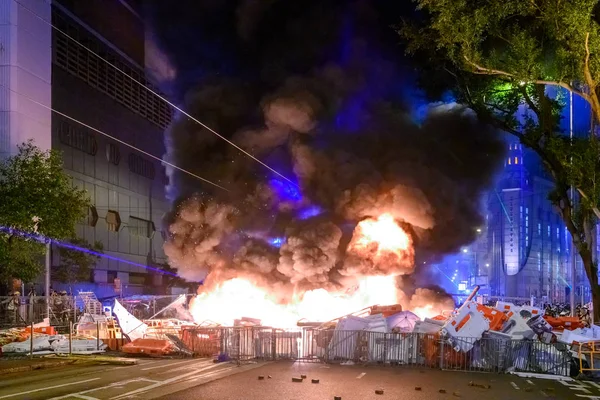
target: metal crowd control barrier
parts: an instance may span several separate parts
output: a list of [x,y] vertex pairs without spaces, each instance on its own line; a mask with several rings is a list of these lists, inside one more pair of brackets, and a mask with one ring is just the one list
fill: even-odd
[[543,373],[565,376],[569,375],[571,363],[570,351],[565,344],[548,344],[536,341],[502,339],[487,337],[481,339],[463,338],[464,342],[471,342],[473,348],[467,352],[456,351],[437,334],[409,333],[385,333],[361,331],[344,331],[311,329],[283,330],[260,327],[209,328],[185,327],[183,331],[183,341],[193,353],[199,356],[219,358],[223,360],[294,360],[305,362],[379,364],[401,366],[411,366],[463,371],[494,372],[498,373],[512,371]]
[[28,326],[32,323],[38,323],[49,317],[51,325],[68,325],[69,321],[76,321],[79,312],[76,305],[75,297],[71,296],[50,296],[50,316],[47,315],[46,296],[0,296],[0,328],[23,327]]
[[597,361],[600,357],[600,341],[590,341],[592,342],[580,343],[572,343],[579,349],[577,349],[579,361],[579,372],[582,374],[592,372],[596,372],[600,371],[600,362]]

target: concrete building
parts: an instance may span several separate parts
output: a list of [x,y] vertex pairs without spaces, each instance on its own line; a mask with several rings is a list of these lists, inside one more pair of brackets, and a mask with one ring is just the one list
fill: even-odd
[[[2,60],[0,84],[52,107],[56,110],[158,157],[164,155],[163,132],[171,121],[172,111],[164,101],[141,87],[127,76],[155,89],[145,76],[145,26],[140,14],[140,2],[136,0],[54,0],[51,6],[47,0],[5,0],[0,3],[0,56]],[[89,281],[70,286],[65,289],[94,290],[101,296],[114,294],[115,283],[120,281],[124,295],[159,292],[163,275],[149,273],[143,265],[155,266],[166,262],[159,222],[168,208],[164,193],[166,178],[164,169],[159,162],[73,121],[35,105],[25,98],[0,87],[0,152],[5,154],[14,151],[16,145],[32,137],[39,147],[57,149],[63,153],[65,170],[73,179],[74,184],[87,190],[93,203],[87,218],[77,229],[78,235],[91,243],[99,241],[112,259],[103,258],[95,267]],[[82,44],[117,67],[118,71],[77,43]],[[52,260],[54,266],[60,261],[55,248]],[[69,37],[52,28],[42,20],[49,21]],[[53,281],[55,289],[66,286]],[[117,260],[126,260],[136,265]]]

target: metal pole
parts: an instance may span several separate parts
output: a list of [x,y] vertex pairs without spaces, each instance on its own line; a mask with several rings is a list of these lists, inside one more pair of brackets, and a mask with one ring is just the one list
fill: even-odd
[[51,258],[51,240],[47,240],[46,244],[45,265],[45,284],[46,306],[46,315],[50,323],[50,280]]
[[[573,240],[571,240],[570,264],[571,268],[571,283],[570,298],[571,316],[575,316],[575,295],[574,290],[576,286],[576,269],[575,246]],[[569,120],[570,127],[570,132],[571,146],[573,142],[573,95],[572,91],[569,91],[570,121]],[[574,191],[572,185],[570,191],[571,204],[573,205],[574,201]]]
[[96,324],[96,333],[97,341],[96,339],[97,345],[97,350],[99,350],[99,340],[100,342],[99,333],[99,321],[97,321]]
[[73,354],[72,353],[72,343],[73,327],[73,323],[74,322],[70,321],[69,326],[69,355]]
[[30,329],[30,358],[33,358],[33,338],[34,326],[33,322],[31,322]]

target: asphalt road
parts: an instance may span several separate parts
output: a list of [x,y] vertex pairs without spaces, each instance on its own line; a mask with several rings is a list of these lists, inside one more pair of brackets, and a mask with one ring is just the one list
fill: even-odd
[[[394,367],[362,366],[347,366],[280,362],[265,365],[251,371],[240,373],[199,386],[165,396],[160,399],[180,400],[333,400],[335,396],[340,396],[342,400],[435,400],[439,399],[484,400],[509,400],[520,399],[524,400],[555,399],[600,400],[600,384],[587,382],[564,381],[565,382],[510,375],[453,372],[434,370],[423,370]],[[307,379],[300,383],[292,383],[292,377],[299,377],[306,373]],[[490,385],[489,389],[468,385],[472,381],[478,384]],[[379,395],[375,393],[375,389],[383,389],[383,394]],[[319,379],[319,384],[310,383],[312,378]],[[264,376],[264,380],[258,380],[259,375]]]
[[87,400],[150,399],[163,396],[233,374],[257,368],[259,364],[236,365],[229,363],[216,364],[207,359],[171,359],[167,360],[143,359],[137,365],[131,366],[97,365],[75,365],[46,370],[39,370],[0,376],[0,400],[39,399],[83,399]]

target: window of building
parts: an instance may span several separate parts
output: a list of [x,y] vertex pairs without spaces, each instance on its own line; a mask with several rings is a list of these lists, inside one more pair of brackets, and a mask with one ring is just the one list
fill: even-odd
[[541,236],[541,223],[538,223],[538,235]]
[[148,220],[130,216],[129,219],[129,223],[128,227],[131,235],[149,238],[153,237],[155,230],[155,226],[153,222]]
[[129,153],[128,162],[129,170],[134,173],[152,180],[155,178],[155,171],[154,164],[150,161],[139,155],[133,153]]
[[518,163],[518,157],[514,157],[514,164],[517,165]]
[[120,229],[121,225],[121,221],[120,216],[118,212],[113,210],[109,210],[107,213],[105,218],[107,225],[108,230],[114,232],[118,232]]
[[[160,127],[165,128],[170,124],[172,117],[172,108],[156,94],[142,88],[129,77],[134,79],[157,94],[159,90],[145,80],[143,71],[125,61],[121,56],[103,43],[92,34],[62,13],[59,9],[53,8],[52,13],[52,22],[55,27],[78,41],[102,58],[100,59],[82,47],[75,41],[61,34],[53,35],[53,63],[75,76],[83,80],[88,84],[111,97],[129,109]],[[104,60],[117,67],[120,71],[107,64]]]
[[115,165],[119,165],[121,156],[120,151],[118,145],[112,143],[108,143],[106,147],[106,157],[108,162]]
[[89,206],[86,218],[86,223],[88,226],[95,227],[99,218],[97,210],[95,206]]
[[97,152],[97,144],[96,139],[93,133],[80,128],[76,128],[65,121],[59,121],[58,132],[59,140],[62,144],[81,151],[93,156],[95,156]]
[[508,161],[508,165],[511,165],[511,160],[509,157]]

